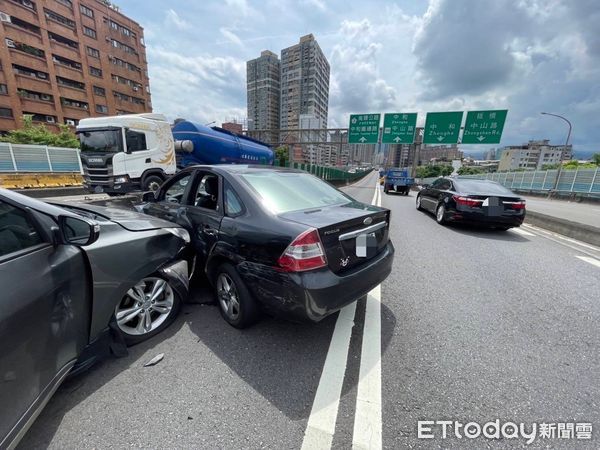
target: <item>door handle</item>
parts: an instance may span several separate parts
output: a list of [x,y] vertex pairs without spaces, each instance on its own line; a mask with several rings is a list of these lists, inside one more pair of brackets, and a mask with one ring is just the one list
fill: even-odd
[[204,225],[202,230],[204,234],[211,236],[215,236],[218,234],[218,230],[215,229],[210,227],[209,225]]

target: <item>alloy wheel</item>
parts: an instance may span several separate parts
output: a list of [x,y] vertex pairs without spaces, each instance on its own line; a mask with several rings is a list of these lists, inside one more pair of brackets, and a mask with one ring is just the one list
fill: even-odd
[[442,203],[437,209],[436,214],[437,221],[438,223],[442,223],[444,222],[445,208],[445,207]]
[[232,320],[236,320],[240,313],[239,296],[235,284],[229,275],[225,273],[219,273],[217,280],[217,295],[220,306],[225,314]]
[[115,315],[118,327],[121,331],[130,335],[140,336],[151,332],[159,327],[170,316],[174,303],[174,292],[168,282],[161,278],[157,277],[146,277],[129,290],[115,309]]

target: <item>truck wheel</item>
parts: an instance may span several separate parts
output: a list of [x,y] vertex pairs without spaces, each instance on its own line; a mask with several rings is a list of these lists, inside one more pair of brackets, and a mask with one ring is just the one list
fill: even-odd
[[156,175],[152,174],[154,175],[149,175],[145,177],[143,181],[142,186],[143,191],[149,191],[156,192],[160,187],[163,182],[163,180],[160,176]]
[[389,194],[389,190],[387,186],[388,185],[384,185],[384,192],[385,194]]

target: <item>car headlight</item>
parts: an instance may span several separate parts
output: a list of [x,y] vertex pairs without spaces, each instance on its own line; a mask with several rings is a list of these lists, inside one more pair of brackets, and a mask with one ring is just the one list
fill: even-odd
[[183,240],[188,245],[191,241],[190,235],[186,229],[173,227],[171,228],[166,228],[165,230],[178,237]]
[[116,183],[127,183],[129,180],[128,176],[118,176],[120,177],[116,177],[114,181]]

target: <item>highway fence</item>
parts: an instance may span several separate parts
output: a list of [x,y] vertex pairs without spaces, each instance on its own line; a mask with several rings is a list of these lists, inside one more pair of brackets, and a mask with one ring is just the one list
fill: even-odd
[[82,168],[79,156],[79,150],[74,148],[53,147],[42,145],[31,145],[4,143],[0,142],[0,172],[8,173],[21,172],[50,173],[81,173]]
[[323,166],[296,162],[290,163],[286,161],[285,164],[280,164],[278,165],[306,171],[324,180],[335,184],[346,181],[349,182],[357,180],[371,172],[368,170],[363,171],[357,170],[354,172],[350,172],[341,168],[332,166]]
[[[498,182],[511,190],[535,192],[548,192],[554,189],[558,171],[556,170],[547,170],[545,171],[536,171],[502,172],[471,175],[462,175],[457,178],[470,179],[486,179]],[[590,169],[586,169],[562,170],[556,188],[556,192],[566,194],[581,194],[595,197],[600,195],[600,168]],[[429,184],[437,178],[425,178],[421,180],[421,184]]]

